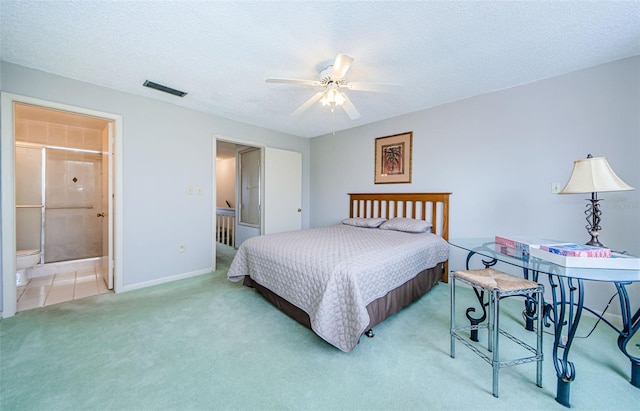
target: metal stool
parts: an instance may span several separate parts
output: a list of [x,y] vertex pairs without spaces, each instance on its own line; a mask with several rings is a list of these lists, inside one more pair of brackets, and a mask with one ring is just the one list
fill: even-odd
[[[542,387],[542,332],[543,286],[534,282],[521,278],[490,268],[483,269],[455,271],[449,280],[451,306],[450,329],[451,341],[450,356],[455,359],[455,339],[459,340],[491,365],[493,369],[493,395],[498,398],[498,374],[500,368],[507,367],[537,361],[537,374],[536,383],[538,387]],[[516,295],[525,296],[535,302],[537,323],[536,328],[537,340],[535,348],[503,330],[499,327],[499,307],[501,298]],[[455,319],[456,281],[464,282],[479,291],[488,293],[488,313],[486,322],[467,326],[456,327]],[[508,338],[535,355],[527,357],[508,360],[500,360],[499,351],[499,334]],[[486,329],[488,330],[488,345],[485,352],[480,345],[462,336],[459,332]]]

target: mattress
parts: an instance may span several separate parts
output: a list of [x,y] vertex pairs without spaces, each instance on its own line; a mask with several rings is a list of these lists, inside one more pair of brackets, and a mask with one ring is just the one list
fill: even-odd
[[329,343],[346,352],[354,350],[362,333],[370,327],[371,315],[367,308],[371,303],[403,285],[423,271],[437,266],[448,259],[449,244],[441,238],[431,233],[414,233],[366,228],[338,224],[326,227],[254,237],[244,242],[238,250],[228,272],[228,278],[233,281],[239,281],[248,276],[256,283],[307,314],[311,329]]

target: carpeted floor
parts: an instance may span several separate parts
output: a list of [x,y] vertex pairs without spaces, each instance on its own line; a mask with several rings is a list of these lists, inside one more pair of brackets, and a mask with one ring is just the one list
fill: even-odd
[[[426,296],[376,327],[374,339],[363,337],[354,352],[344,354],[269,305],[254,290],[226,280],[226,270],[234,253],[223,247],[219,249],[218,270],[210,274],[123,294],[109,294],[27,311],[0,322],[0,410],[446,410],[566,410],[555,401],[556,378],[551,355],[551,336],[545,336],[544,388],[536,388],[534,363],[500,370],[500,399],[491,396],[491,370],[489,365],[459,343],[455,360],[449,357],[449,292],[447,284],[439,284]],[[601,323],[589,338],[576,341],[570,357],[576,364],[577,376],[571,391],[572,408],[580,410],[637,410],[640,391],[629,383],[630,363],[616,347],[616,333]],[[503,327],[517,326],[522,304],[512,299],[502,306],[510,313],[501,317]],[[586,335],[595,321],[586,317],[578,334]]]

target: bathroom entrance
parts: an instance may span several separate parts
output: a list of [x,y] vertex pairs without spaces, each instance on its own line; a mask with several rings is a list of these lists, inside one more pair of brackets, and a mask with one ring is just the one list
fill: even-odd
[[[32,264],[31,256],[36,259],[35,265],[28,274],[34,275],[33,268],[42,268],[56,264],[72,264],[78,261],[83,262],[90,259],[84,259],[44,264],[42,252],[46,252],[46,247],[41,240],[40,248],[34,248],[36,254],[26,253],[29,258],[23,259],[18,264],[18,255],[16,221],[18,205],[38,205],[18,203],[16,198],[17,184],[24,184],[16,180],[16,154],[17,144],[16,137],[37,131],[41,139],[55,139],[51,141],[26,141],[24,145],[51,146],[47,149],[59,149],[68,148],[66,143],[82,141],[84,144],[90,133],[85,121],[99,120],[108,124],[106,132],[110,137],[102,142],[106,142],[107,146],[96,149],[78,149],[97,152],[111,160],[101,162],[109,165],[106,173],[102,170],[103,183],[102,190],[108,190],[107,195],[102,197],[102,201],[109,204],[100,211],[105,213],[103,220],[103,235],[108,239],[101,244],[104,250],[102,256],[108,256],[100,260],[108,268],[103,272],[112,283],[114,292],[119,292],[123,290],[122,245],[122,219],[119,213],[122,208],[122,152],[123,118],[119,115],[0,91],[0,165],[1,171],[0,175],[2,242],[1,240],[2,266],[2,319],[14,316],[17,310],[17,280],[19,268],[25,265],[25,260]],[[21,117],[15,112],[21,109],[32,109],[34,112],[45,113],[41,119],[29,118],[30,110]],[[40,224],[40,240],[45,234],[47,227],[43,230]],[[60,121],[61,116],[72,122],[65,123]],[[40,211],[48,215],[40,203]],[[51,297],[51,293],[43,289],[43,293]],[[48,177],[43,175],[39,184]],[[57,154],[66,150],[56,150]],[[26,209],[31,207],[20,207]]]
[[[113,120],[94,117],[27,104],[16,103],[14,107],[15,135],[15,178],[17,274],[17,311],[97,294],[113,289],[113,276],[109,264],[111,230],[109,226],[110,204],[111,136],[113,132]],[[39,250],[39,262],[24,269],[21,263],[22,255]],[[26,295],[31,290],[34,296]]]

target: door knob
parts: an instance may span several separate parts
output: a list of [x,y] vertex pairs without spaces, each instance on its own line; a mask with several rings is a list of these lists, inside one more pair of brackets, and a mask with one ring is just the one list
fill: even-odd
[[301,208],[297,208],[299,209],[296,211],[301,212],[302,211]]
[[98,217],[105,217],[105,213],[103,211],[102,213],[98,213],[97,216]]

